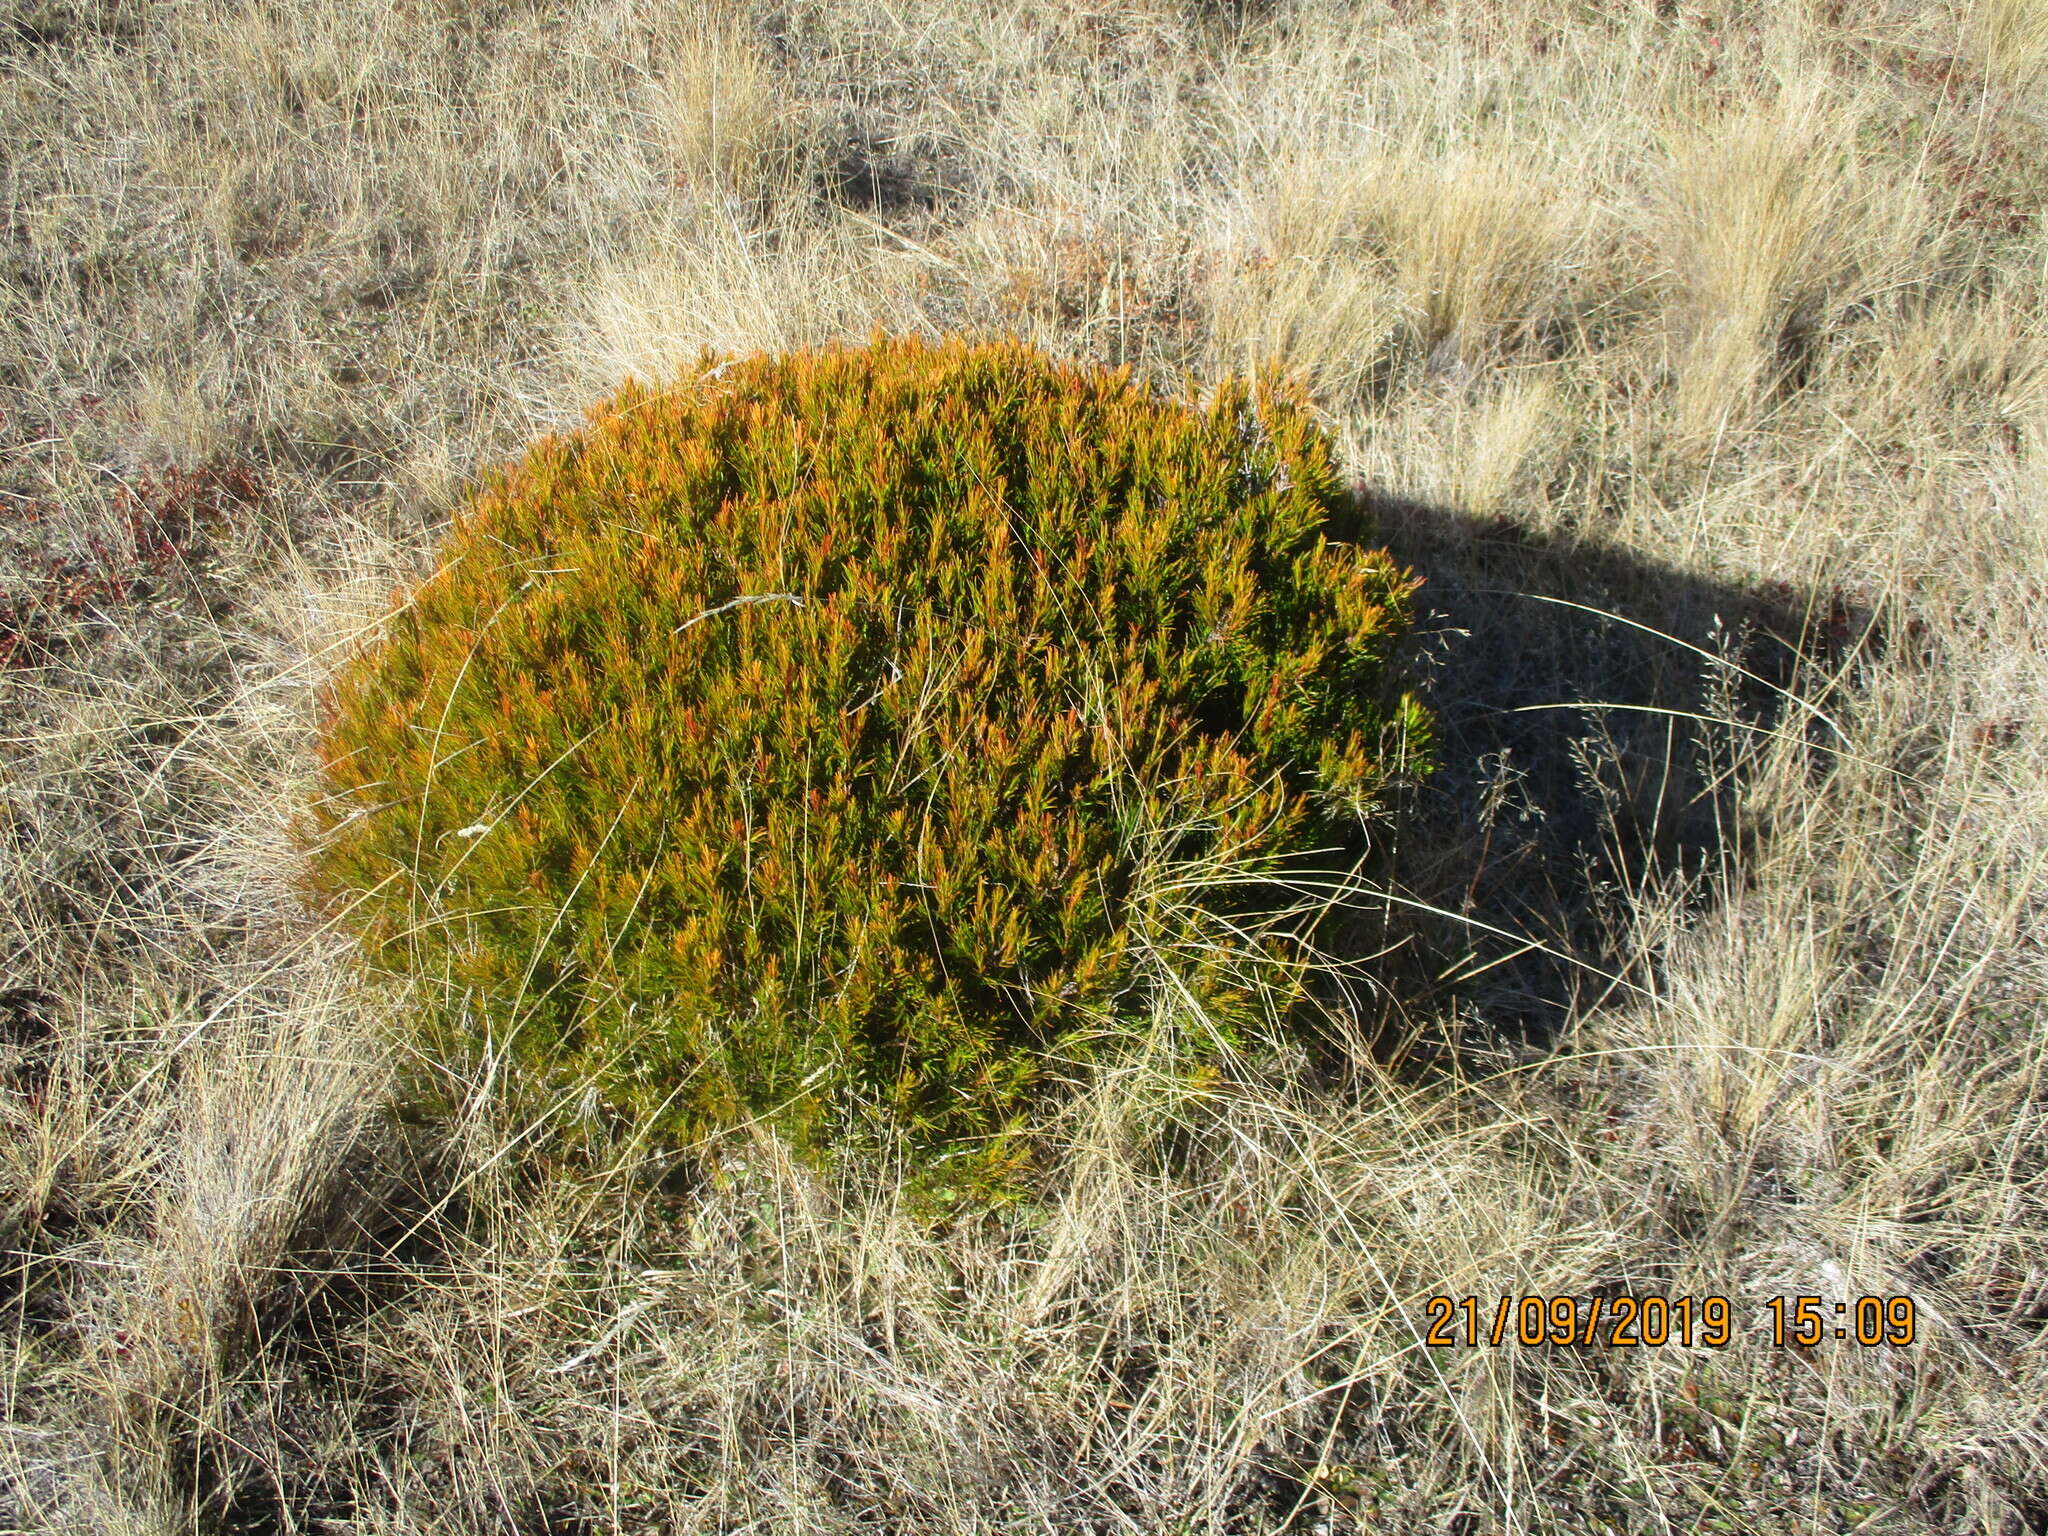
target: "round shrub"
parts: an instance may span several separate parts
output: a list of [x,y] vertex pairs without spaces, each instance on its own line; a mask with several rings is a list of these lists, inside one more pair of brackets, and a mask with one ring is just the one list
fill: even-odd
[[1162,398],[1124,375],[1061,365],[1020,344],[877,339],[869,345],[727,360],[662,387],[630,382],[574,432],[544,439],[484,487],[450,533],[434,573],[398,605],[378,643],[340,670],[325,694],[324,795],[306,825],[315,894],[345,906],[375,960],[429,979],[438,1049],[491,1047],[518,1086],[599,1102],[636,1125],[683,1137],[761,1117],[815,1155],[892,1121],[933,1143],[1014,1132],[1054,1058],[1087,1059],[1133,1012],[1146,856],[1233,872],[1208,905],[1217,911],[1308,851],[1358,846],[1392,774],[1419,766],[1427,719],[1386,677],[1414,581],[1382,554],[1345,541],[1329,445],[1301,399],[1275,383],[1225,385],[1208,405]]

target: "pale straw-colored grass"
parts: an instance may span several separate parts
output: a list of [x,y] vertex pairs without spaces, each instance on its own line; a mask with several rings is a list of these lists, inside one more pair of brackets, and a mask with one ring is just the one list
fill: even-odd
[[[528,1530],[2024,1532],[2048,1475],[2043,1085],[2048,342],[2038,6],[1800,5],[1762,14],[1564,5],[813,4],[272,4],[37,7],[0,53],[9,217],[0,247],[0,589],[33,594],[51,650],[0,677],[0,1228],[9,1251],[0,1506],[24,1530]],[[1355,949],[1397,948],[1323,985],[1336,1066],[1283,1051],[1189,1080],[1172,1043],[1208,1027],[1176,968],[1221,931],[1159,939],[1138,1049],[1060,1109],[1048,1186],[1004,1212],[918,1220],[897,1167],[803,1170],[771,1140],[735,1136],[671,1178],[647,1147],[575,1164],[505,1108],[489,1068],[442,1088],[450,1119],[412,1124],[391,1085],[418,1070],[403,989],[358,977],[340,931],[299,908],[286,826],[312,787],[315,685],[419,571],[473,476],[616,381],[736,350],[863,336],[875,328],[1015,330],[1054,350],[1177,383],[1278,361],[1304,375],[1443,618],[1425,648],[1448,756],[1356,922]],[[1739,1326],[1728,1348],[1428,1347],[1429,1299],[1613,1294],[1731,1297]],[[265,493],[216,504],[144,591],[58,602],[46,566],[119,545],[144,468],[248,462]],[[1921,1327],[1911,1347],[1774,1347],[1769,1298],[1911,1296]],[[1810,630],[1802,660],[1739,635],[1754,612]]]

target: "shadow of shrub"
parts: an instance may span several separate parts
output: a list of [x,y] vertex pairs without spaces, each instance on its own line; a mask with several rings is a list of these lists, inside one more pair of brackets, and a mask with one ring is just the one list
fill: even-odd
[[1383,984],[1405,1013],[1373,1024],[1385,1050],[1415,1018],[1454,1002],[1499,1045],[1542,1047],[1574,1012],[1630,979],[1631,928],[1649,892],[1696,908],[1715,899],[1749,839],[1737,795],[1744,766],[1773,734],[1802,729],[1819,753],[1823,730],[1785,700],[1802,666],[1840,667],[1859,649],[1881,643],[1872,615],[1844,593],[1804,594],[1710,579],[1583,539],[1546,538],[1501,518],[1481,518],[1360,487],[1354,504],[1395,558],[1426,578],[1417,600],[1418,634],[1428,659],[1423,693],[1437,720],[1439,769],[1415,794],[1397,852],[1397,907],[1347,936],[1348,953],[1401,945]]

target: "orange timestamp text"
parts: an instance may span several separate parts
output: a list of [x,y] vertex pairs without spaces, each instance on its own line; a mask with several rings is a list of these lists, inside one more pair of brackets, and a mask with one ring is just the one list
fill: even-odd
[[[1620,1295],[1503,1297],[1489,1305],[1474,1297],[1431,1296],[1425,1303],[1429,1327],[1423,1342],[1430,1347],[1537,1345],[1628,1347],[1726,1347],[1735,1340],[1736,1304],[1727,1296]],[[1911,1345],[1916,1339],[1917,1319],[1912,1298],[1867,1296],[1834,1303],[1817,1296],[1778,1297],[1762,1302],[1776,1347],[1814,1348],[1828,1339],[1867,1347]]]

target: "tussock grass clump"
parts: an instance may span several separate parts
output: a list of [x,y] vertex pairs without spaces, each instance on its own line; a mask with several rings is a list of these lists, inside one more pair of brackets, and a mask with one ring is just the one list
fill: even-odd
[[1184,872],[1196,861],[1228,878],[1233,913],[1271,902],[1261,883],[1307,852],[1358,847],[1391,776],[1417,763],[1427,732],[1419,706],[1388,688],[1388,662],[1415,583],[1385,555],[1344,541],[1329,445],[1301,400],[1276,387],[1227,385],[1205,406],[1166,400],[1117,374],[1059,365],[1022,345],[879,339],[867,346],[728,360],[666,387],[629,382],[575,433],[546,439],[477,499],[387,633],[332,685],[316,879],[326,897],[352,901],[374,957],[446,984],[448,1048],[493,1045],[530,1081],[595,1097],[636,1124],[694,1136],[760,1116],[815,1153],[890,1121],[936,1140],[1012,1133],[1056,1055],[1085,1060],[1125,1033],[1142,949],[1186,935]]
[[790,188],[797,180],[802,148],[799,125],[766,60],[735,27],[713,19],[681,30],[673,45],[674,61],[653,86],[655,115],[672,163],[672,185],[759,199]]

